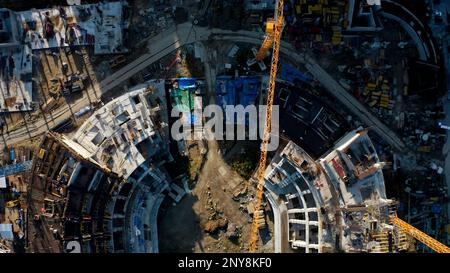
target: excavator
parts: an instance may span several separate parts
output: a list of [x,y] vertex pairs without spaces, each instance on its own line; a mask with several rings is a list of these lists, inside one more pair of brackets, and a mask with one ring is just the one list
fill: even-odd
[[[265,224],[264,213],[262,205],[262,201],[264,192],[264,179],[267,157],[267,148],[270,141],[272,109],[274,98],[275,88],[278,69],[279,55],[284,19],[283,10],[284,12],[284,0],[277,0],[275,7],[275,18],[267,20],[266,27],[266,34],[263,42],[256,56],[256,61],[262,61],[266,56],[272,46],[272,55],[269,80],[267,96],[267,106],[265,116],[265,124],[263,137],[261,147],[261,153],[256,174],[257,184],[255,197],[253,219],[251,228],[249,252],[253,253],[257,251],[259,236],[259,229],[264,228]],[[429,247],[437,253],[450,253],[450,248],[423,232],[397,217],[398,216],[394,213],[389,216],[390,223]]]

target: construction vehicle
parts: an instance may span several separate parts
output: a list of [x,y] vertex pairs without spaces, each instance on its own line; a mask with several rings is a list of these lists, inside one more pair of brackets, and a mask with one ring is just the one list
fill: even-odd
[[262,45],[256,56],[256,60],[259,61],[263,60],[266,56],[269,49],[273,45],[272,59],[271,64],[268,90],[267,97],[267,105],[264,131],[261,149],[261,154],[258,166],[257,175],[257,189],[255,198],[253,219],[251,231],[250,252],[255,252],[257,249],[257,245],[259,237],[259,229],[265,227],[264,214],[262,209],[263,187],[267,156],[267,147],[270,141],[272,108],[274,97],[276,80],[278,69],[279,54],[284,17],[283,16],[284,0],[278,0],[275,7],[275,18],[267,21],[266,28],[266,35]]
[[11,208],[12,208],[16,207],[20,205],[20,201],[17,199],[18,200],[13,200],[6,202],[6,207]]
[[[275,19],[269,19],[266,26],[266,35],[261,47],[256,56],[256,60],[260,61],[265,58],[270,47],[273,46],[273,51],[270,72],[267,100],[266,117],[261,149],[261,153],[257,171],[257,187],[255,199],[249,251],[256,252],[259,238],[259,229],[265,227],[264,213],[262,207],[262,201],[264,192],[264,188],[263,184],[267,158],[267,147],[270,141],[271,125],[272,109],[274,97],[276,80],[278,70],[279,54],[284,17],[283,19],[284,0],[278,0],[275,7]],[[450,248],[407,223],[397,217],[395,212],[389,215],[390,222],[401,230],[429,247],[439,253],[450,253]]]

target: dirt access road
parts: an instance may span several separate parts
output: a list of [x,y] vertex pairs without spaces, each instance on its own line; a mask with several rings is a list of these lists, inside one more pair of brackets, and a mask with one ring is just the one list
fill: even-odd
[[[243,186],[244,180],[228,166],[219,153],[218,145],[216,141],[209,141],[207,158],[197,182],[191,192],[187,194],[180,203],[168,210],[159,226],[160,236],[160,252],[238,252],[245,251],[246,242],[245,238],[249,238],[250,227],[248,214],[240,210],[240,204],[232,199],[233,192]],[[237,242],[233,242],[227,239],[223,231],[210,235],[204,232],[203,228],[210,217],[210,213],[212,206],[224,218],[228,220],[228,224],[233,223],[241,230],[241,236]]]

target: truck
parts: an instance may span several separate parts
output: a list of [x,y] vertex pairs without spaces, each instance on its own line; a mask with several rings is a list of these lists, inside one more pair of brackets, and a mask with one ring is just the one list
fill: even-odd
[[82,108],[78,111],[79,112],[74,113],[75,117],[79,118],[80,117],[92,110],[91,106],[86,106]]

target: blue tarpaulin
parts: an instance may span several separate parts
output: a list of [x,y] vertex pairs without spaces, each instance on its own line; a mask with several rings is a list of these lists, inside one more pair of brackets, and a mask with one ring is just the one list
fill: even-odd
[[235,97],[236,92],[235,87],[233,80],[230,76],[222,76],[217,78],[216,83],[216,93],[217,91],[216,103],[222,107],[224,110],[226,105],[235,105],[236,100]]
[[17,164],[2,166],[4,167],[0,167],[0,177],[3,176],[8,176],[12,174],[23,172],[24,172],[31,169],[32,165],[32,161],[26,161]]
[[[234,78],[230,76],[218,76],[216,82],[216,103],[222,107],[225,111],[227,105],[231,105],[233,106],[240,105],[244,107],[251,105],[256,105],[256,100],[260,91],[261,87],[261,76],[254,76]],[[226,117],[228,121],[233,117]],[[248,123],[248,120],[245,121]]]
[[179,88],[182,89],[190,89],[198,87],[196,85],[197,79],[195,78],[181,78],[179,79],[178,80]]
[[260,89],[261,87],[261,77],[257,76],[251,77],[242,77],[235,79],[229,76],[221,76],[217,78],[216,84],[216,88],[217,98],[216,102],[224,108],[227,105],[241,105],[245,107],[249,105],[254,105]]
[[280,74],[280,78],[287,81],[292,82],[296,80],[298,80],[309,83],[312,81],[312,78],[305,74],[301,72],[296,68],[293,66],[289,64],[284,63],[281,65]]

